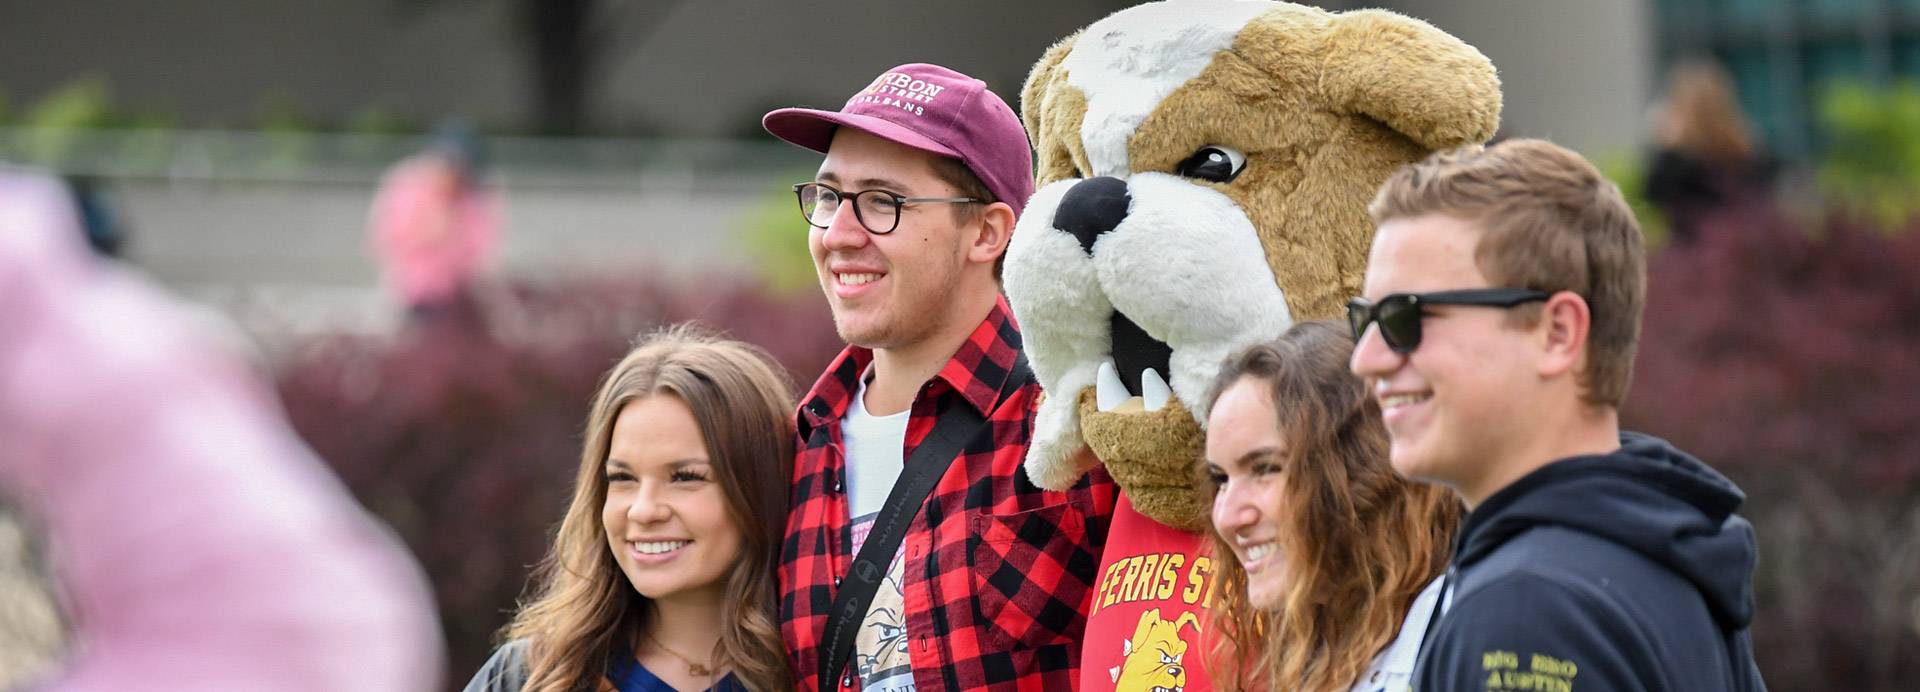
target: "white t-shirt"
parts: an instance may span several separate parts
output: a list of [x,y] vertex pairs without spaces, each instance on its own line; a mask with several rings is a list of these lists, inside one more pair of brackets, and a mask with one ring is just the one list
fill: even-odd
[[1398,635],[1371,663],[1366,673],[1351,687],[1351,692],[1405,692],[1410,689],[1412,677],[1423,638],[1435,608],[1438,604],[1443,578],[1437,576],[1423,590],[1412,603]]
[[[845,446],[846,464],[845,490],[847,495],[852,551],[857,555],[880,510],[904,468],[904,446],[910,410],[883,416],[871,416],[863,405],[867,378],[863,376],[842,424],[842,438]],[[857,633],[852,660],[847,669],[859,677],[863,692],[914,692],[911,670],[902,585],[903,565],[898,551]]]

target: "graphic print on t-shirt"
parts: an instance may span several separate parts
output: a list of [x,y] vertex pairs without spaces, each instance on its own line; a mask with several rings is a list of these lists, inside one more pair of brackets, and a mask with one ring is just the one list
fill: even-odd
[[[913,692],[914,688],[908,646],[901,581],[903,565],[901,555],[897,552],[883,581],[879,586],[866,616],[863,620],[855,641],[853,659],[850,666],[861,682],[862,692]],[[857,554],[877,516],[878,512],[856,519],[853,526],[855,553]]]
[[1213,689],[1203,661],[1208,648],[1206,612],[1213,598],[1214,566],[1202,534],[1184,532],[1159,524],[1138,513],[1123,494],[1116,507],[1098,574],[1082,650],[1081,692],[1181,692]]
[[1158,692],[1162,690],[1184,690],[1188,683],[1186,659],[1188,650],[1193,647],[1187,640],[1198,633],[1198,619],[1194,612],[1183,612],[1172,622],[1161,617],[1161,609],[1153,608],[1143,613],[1131,638],[1123,643],[1123,661],[1117,671],[1111,671],[1116,692]]
[[[909,410],[881,416],[871,415],[864,406],[867,378],[863,376],[841,427],[846,453],[845,486],[850,517],[848,538],[853,554],[858,555],[888,495],[904,468],[904,449]],[[904,547],[898,547],[856,636],[852,657],[846,669],[858,677],[863,692],[914,692],[902,588]]]

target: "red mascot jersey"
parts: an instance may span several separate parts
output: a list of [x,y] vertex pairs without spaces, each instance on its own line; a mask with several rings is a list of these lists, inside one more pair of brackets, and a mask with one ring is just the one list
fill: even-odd
[[1213,559],[1206,556],[1207,535],[1174,530],[1139,514],[1123,493],[1114,511],[1108,539],[1100,565],[1083,647],[1080,686],[1082,692],[1144,692],[1212,689],[1204,669],[1208,643],[1202,639],[1214,585]]

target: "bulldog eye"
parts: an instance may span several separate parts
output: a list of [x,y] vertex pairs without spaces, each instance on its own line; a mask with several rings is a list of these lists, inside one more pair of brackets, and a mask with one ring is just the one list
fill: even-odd
[[1180,176],[1220,183],[1232,182],[1244,169],[1246,164],[1246,155],[1237,150],[1221,146],[1207,146],[1199,149],[1191,156],[1177,165],[1174,172]]

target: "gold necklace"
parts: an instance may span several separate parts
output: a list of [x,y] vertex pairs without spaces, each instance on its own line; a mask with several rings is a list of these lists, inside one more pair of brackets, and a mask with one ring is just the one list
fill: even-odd
[[647,633],[647,639],[662,650],[674,657],[679,659],[688,666],[688,674],[697,678],[710,678],[713,674],[709,665],[696,662],[692,659],[679,653],[661,642],[650,633]]

